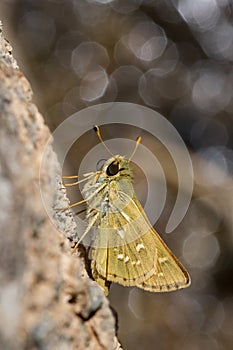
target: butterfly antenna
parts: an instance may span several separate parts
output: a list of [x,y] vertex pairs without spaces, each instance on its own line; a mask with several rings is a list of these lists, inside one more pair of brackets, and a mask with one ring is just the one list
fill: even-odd
[[97,135],[100,141],[108,152],[109,153],[113,156],[114,156],[114,155],[107,146],[103,140],[101,135],[99,127],[96,125],[95,124],[94,128],[93,128]]
[[136,152],[141,141],[141,137],[139,137],[141,136],[137,137],[136,142],[136,144],[134,149],[129,159],[129,161],[131,161]]

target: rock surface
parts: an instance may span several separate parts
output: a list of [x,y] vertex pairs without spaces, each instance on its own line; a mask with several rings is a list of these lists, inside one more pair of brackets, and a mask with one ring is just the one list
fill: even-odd
[[1,195],[0,206],[0,225],[1,229],[0,240],[0,349],[63,349],[102,349],[121,349],[115,334],[115,319],[103,292],[95,282],[90,280],[86,273],[82,259],[76,254],[71,255],[71,244],[66,235],[71,238],[77,236],[76,226],[71,213],[63,212],[57,215],[58,227],[65,228],[66,234],[62,234],[53,224],[49,218],[42,203],[40,192],[41,187],[51,204],[51,208],[64,206],[67,201],[65,194],[58,182],[59,165],[55,154],[50,145],[46,160],[46,171],[39,172],[41,156],[50,133],[35,105],[31,102],[32,92],[28,82],[17,66],[16,62],[11,54],[11,47],[4,39],[0,28],[0,191]]

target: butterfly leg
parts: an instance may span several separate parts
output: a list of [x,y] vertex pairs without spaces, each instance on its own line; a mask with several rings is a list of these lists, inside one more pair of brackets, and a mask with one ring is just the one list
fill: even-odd
[[90,221],[86,229],[78,241],[75,245],[73,249],[72,250],[72,254],[77,250],[78,246],[83,239],[89,231],[92,228],[99,216],[99,213],[97,213]]

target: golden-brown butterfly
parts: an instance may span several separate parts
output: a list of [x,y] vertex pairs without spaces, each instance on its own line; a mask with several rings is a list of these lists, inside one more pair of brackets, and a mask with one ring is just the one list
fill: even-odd
[[[111,156],[104,164],[102,170],[84,175],[83,179],[67,186],[73,186],[86,181],[83,190],[83,200],[63,209],[70,208],[85,202],[87,206],[86,218],[88,223],[87,228],[73,249],[74,252],[81,241],[93,226],[97,228],[91,253],[91,268],[93,277],[104,290],[107,296],[109,285],[114,282],[127,286],[135,286],[151,292],[164,292],[176,290],[190,286],[190,278],[187,271],[169,249],[149,222],[143,209],[137,198],[133,188],[133,175],[130,163],[141,140],[140,136],[137,140],[134,151],[129,159],[119,155],[113,155],[104,142],[101,135],[99,127],[95,125],[94,129],[98,137]],[[77,178],[77,176],[65,176],[62,178]]]

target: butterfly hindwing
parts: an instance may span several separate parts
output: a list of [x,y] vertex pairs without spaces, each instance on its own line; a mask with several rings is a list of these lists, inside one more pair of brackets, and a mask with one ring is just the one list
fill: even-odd
[[[141,235],[139,230],[135,229],[133,221],[129,219],[126,208],[123,214],[119,212],[114,214],[109,213],[104,220],[102,219],[100,225],[97,230],[96,240],[95,244],[96,248],[93,248],[93,253],[92,258],[94,262],[93,269],[96,269],[99,275],[110,281],[117,282],[128,286],[135,285],[150,277],[155,272],[156,258],[155,236],[151,232],[151,228],[147,227],[149,230]],[[145,222],[145,228],[148,223]],[[144,220],[143,216],[140,220]]]

